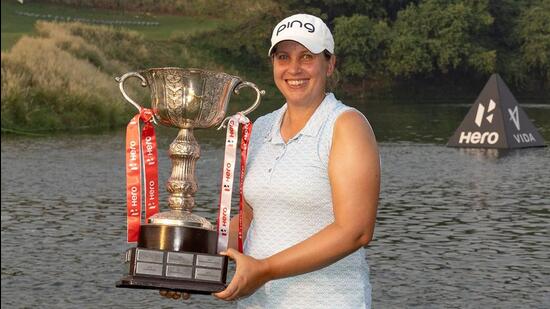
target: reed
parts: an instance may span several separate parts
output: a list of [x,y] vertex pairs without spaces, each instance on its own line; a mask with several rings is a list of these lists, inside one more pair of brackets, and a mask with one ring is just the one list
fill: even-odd
[[2,128],[9,129],[35,131],[114,127],[119,126],[129,120],[129,108],[123,101],[114,81],[113,77],[129,70],[131,65],[126,62],[130,59],[134,61],[147,57],[147,50],[138,46],[139,35],[126,30],[118,30],[107,27],[89,26],[76,23],[60,25],[55,23],[39,22],[37,26],[38,37],[22,37],[10,51],[1,54],[1,114]]

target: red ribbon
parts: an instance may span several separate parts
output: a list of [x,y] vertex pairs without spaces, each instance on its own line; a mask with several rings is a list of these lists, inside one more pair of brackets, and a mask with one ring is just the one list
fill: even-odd
[[[141,109],[139,113],[132,118],[127,127],[126,140],[126,171],[127,183],[126,187],[127,193],[127,242],[135,242],[138,240],[141,223],[142,204],[142,175],[141,170],[144,166],[145,190],[145,211],[146,221],[150,217],[158,212],[158,177],[157,146],[154,127],[152,123],[153,119],[153,112],[149,109]],[[140,120],[145,123],[140,140]]]
[[238,242],[238,251],[242,253],[243,251],[243,211],[244,205],[243,188],[247,157],[248,155],[248,149],[252,127],[252,123],[249,122],[242,125],[242,136],[240,148],[241,152],[241,169],[240,174],[239,197],[240,197],[239,204],[239,219]]

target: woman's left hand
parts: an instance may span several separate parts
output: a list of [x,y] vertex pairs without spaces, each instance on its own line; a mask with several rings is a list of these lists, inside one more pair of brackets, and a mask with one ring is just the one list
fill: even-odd
[[220,299],[228,301],[236,300],[240,298],[248,296],[268,281],[270,280],[269,273],[269,266],[266,260],[259,260],[241,253],[233,249],[228,249],[227,252],[219,253],[227,256],[236,262],[236,271],[232,280],[225,290],[217,293],[213,293],[214,296]]

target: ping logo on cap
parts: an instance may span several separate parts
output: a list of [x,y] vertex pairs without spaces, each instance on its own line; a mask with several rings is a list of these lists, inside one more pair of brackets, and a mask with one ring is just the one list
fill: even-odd
[[327,50],[330,54],[334,53],[334,40],[328,26],[319,18],[315,16],[306,14],[295,14],[284,19],[274,27],[271,38],[271,47],[268,52],[268,56],[271,56],[275,46],[280,42],[287,40],[294,41],[301,44],[310,51],[315,54],[321,53],[323,50]]
[[294,24],[297,23],[299,28],[304,28],[310,33],[316,32],[315,31],[315,26],[309,22],[303,23],[299,20],[292,20],[294,21],[290,21],[285,24],[281,24],[277,29],[276,35],[278,36],[280,32],[288,28],[292,28],[296,25]]

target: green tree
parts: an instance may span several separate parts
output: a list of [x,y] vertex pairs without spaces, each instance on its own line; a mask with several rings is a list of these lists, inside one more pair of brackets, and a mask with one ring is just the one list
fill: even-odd
[[417,5],[410,5],[399,13],[392,32],[393,36],[389,49],[387,64],[389,71],[395,76],[409,77],[414,75],[427,76],[438,74],[447,74],[453,71],[467,71],[487,74],[493,72],[495,68],[496,52],[486,47],[481,39],[494,21],[488,11],[486,1],[458,1],[452,2],[437,0],[426,0]]
[[332,0],[287,0],[283,2],[288,11],[292,13],[308,13],[316,15],[324,19],[331,26],[334,19],[344,16],[349,17],[355,15],[364,15],[375,19],[388,18],[392,21],[397,16],[397,12],[411,3],[417,3],[421,0]]
[[515,32],[520,46],[519,59],[521,63],[521,68],[522,80],[526,80],[526,76],[531,76],[534,82],[547,89],[550,89],[550,0],[544,0],[524,10],[521,14]]
[[387,45],[389,41],[389,25],[383,20],[376,20],[366,16],[360,15],[354,15],[350,17],[338,17],[335,21],[335,27],[334,32],[336,49],[336,53],[342,60],[339,66],[341,72],[345,78],[364,78],[384,75],[385,69],[383,65],[383,61],[386,57]]
[[231,60],[234,64],[265,69],[268,63],[268,59],[267,52],[269,48],[271,34],[274,26],[281,18],[281,13],[272,12],[268,13],[262,13],[237,23],[227,23],[212,31],[192,36],[183,40],[209,51],[215,56],[221,59]]
[[315,15],[325,20],[330,26],[335,18],[341,16],[350,16],[355,14],[359,14],[374,17],[385,16],[385,11],[381,1],[371,0],[292,0],[286,0],[284,2],[289,14],[296,13],[306,13]]
[[528,77],[524,73],[522,60],[519,56],[520,50],[520,45],[516,29],[522,11],[531,6],[533,1],[531,0],[489,0],[489,11],[494,19],[493,25],[491,26],[487,36],[483,38],[483,41],[497,51],[496,67],[495,72],[500,73],[505,80],[517,87],[526,86]]

